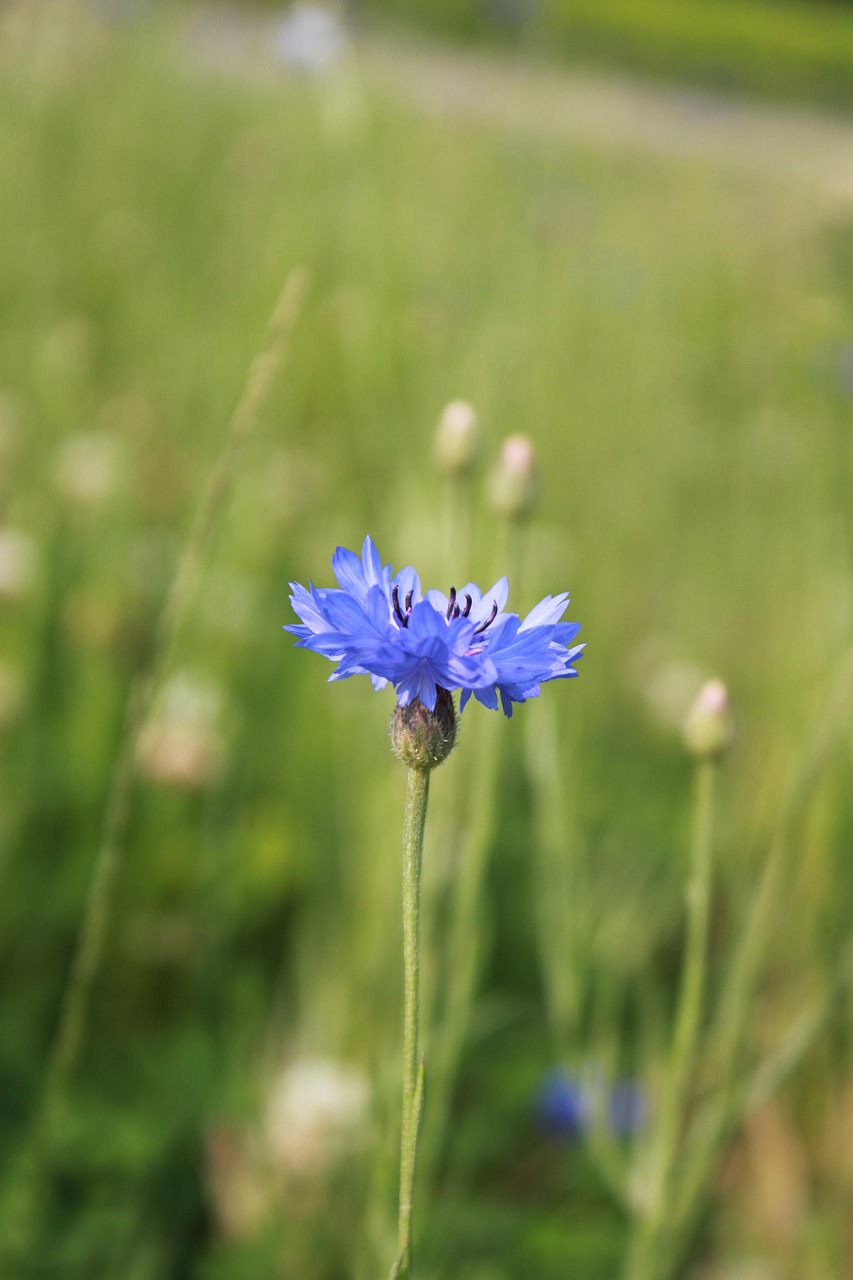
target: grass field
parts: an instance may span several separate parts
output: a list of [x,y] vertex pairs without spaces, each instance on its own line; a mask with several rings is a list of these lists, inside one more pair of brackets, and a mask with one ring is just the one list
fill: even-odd
[[[486,118],[428,114],[350,60],[328,79],[215,68],[199,53],[200,27],[162,20],[107,28],[69,8],[18,5],[3,12],[1,125],[0,548],[0,1148],[8,1197],[37,1105],[98,849],[130,681],[151,660],[159,613],[283,280],[300,265],[310,278],[286,362],[242,458],[143,733],[111,918],[65,1106],[46,1143],[44,1184],[23,1275],[158,1280],[387,1275],[394,1244],[400,1011],[399,835],[406,778],[386,739],[393,698],[356,679],[327,687],[325,662],[290,647],[288,581],[331,583],[331,551],[373,536],[385,558],[441,587],[511,574],[510,604],[525,614],[545,593],[569,589],[587,647],[578,681],[556,683],[508,721],[471,704],[453,757],[434,777],[426,855],[425,1051],[444,1065],[428,1098],[416,1216],[417,1275],[452,1280],[610,1280],[636,1255],[679,989],[695,771],[677,727],[704,676],[729,683],[739,732],[718,776],[708,981],[682,1149],[718,1088],[732,1001],[744,1000],[731,1088],[754,1088],[747,1118],[723,1127],[695,1206],[654,1275],[834,1280],[853,1268],[849,960],[851,869],[853,208],[763,169],[516,132]],[[557,1067],[586,1083],[632,1081],[647,1114],[631,1136],[557,1137],[536,1113],[542,1085]],[[509,532],[489,510],[486,478],[502,439],[523,431],[540,458],[540,499],[530,522]],[[478,407],[484,462],[469,487],[451,491],[432,461],[432,436],[444,403],[462,395]],[[731,977],[758,902],[767,910],[755,977]],[[475,929],[453,942],[460,882],[477,888]],[[448,1032],[448,992],[470,963],[474,996]],[[334,1094],[333,1116],[310,1128],[311,1090]],[[770,856],[777,879],[757,895]]]

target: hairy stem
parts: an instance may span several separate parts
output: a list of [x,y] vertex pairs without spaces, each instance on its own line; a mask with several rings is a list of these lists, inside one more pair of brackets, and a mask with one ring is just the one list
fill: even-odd
[[424,1103],[424,1064],[418,1049],[419,1018],[420,916],[422,854],[429,785],[429,770],[409,767],[403,845],[403,921],[404,991],[403,1080],[398,1255],[392,1274],[393,1280],[408,1280],[412,1263],[412,1215],[417,1148]]

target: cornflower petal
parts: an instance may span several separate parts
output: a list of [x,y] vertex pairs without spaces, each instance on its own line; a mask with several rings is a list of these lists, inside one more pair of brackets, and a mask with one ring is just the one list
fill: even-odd
[[521,629],[526,630],[536,627],[556,623],[565,611],[569,601],[569,593],[562,593],[556,597],[546,596],[525,618],[521,624]]
[[397,586],[400,600],[402,604],[411,591],[413,605],[423,598],[418,574],[410,565],[393,577],[393,585]]
[[389,584],[391,573],[391,565],[383,567],[377,550],[369,535],[364,540],[361,559],[353,552],[341,547],[337,548],[332,559],[332,566],[341,590],[348,593],[359,602],[363,603],[371,586],[379,585],[385,588],[386,594],[390,591]]
[[560,622],[568,603],[568,595],[546,596],[522,621],[517,614],[505,612],[509,587],[504,576],[485,594],[472,582],[450,596],[432,589],[422,594],[418,575],[410,565],[394,576],[390,565],[384,565],[369,535],[364,541],[361,557],[339,546],[332,559],[339,588],[292,585],[291,603],[301,623],[284,628],[297,637],[297,643],[338,663],[333,680],[366,673],[377,690],[392,682],[402,707],[416,699],[433,710],[440,690],[460,690],[460,711],[473,696],[490,710],[500,705],[509,717],[515,704],[539,695],[541,682],[578,675],[571,664],[581,656],[584,645],[568,648],[580,625]]

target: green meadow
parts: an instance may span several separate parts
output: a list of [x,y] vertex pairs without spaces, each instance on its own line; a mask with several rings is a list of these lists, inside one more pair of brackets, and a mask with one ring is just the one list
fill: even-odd
[[[400,92],[358,48],[326,75],[297,75],[202,17],[143,15],[111,25],[75,7],[19,4],[0,13],[0,502],[0,1212],[30,1187],[26,1244],[3,1280],[364,1280],[387,1275],[395,1248],[401,1016],[400,844],[406,772],[388,749],[393,696],[358,678],[328,685],[329,663],[292,647],[289,581],[332,586],[331,555],[372,535],[384,559],[443,589],[510,576],[510,607],[525,615],[545,594],[568,590],[587,647],[575,681],[555,681],[508,719],[470,703],[452,757],[433,776],[425,858],[423,1026],[428,1089],[414,1217],[417,1280],[836,1280],[853,1269],[853,1045],[850,1038],[853,661],[853,189],[765,163],[509,125],[500,112],[503,62],[492,65],[495,111],[435,110]],[[714,770],[713,863],[701,1005],[662,1200],[649,1199],[672,1083],[672,1033],[679,1016],[697,770],[680,729],[696,690],[710,676],[728,684],[737,736]],[[303,268],[304,292],[285,357],[226,481],[167,646],[159,621],[283,284]],[[127,801],[80,1038],[49,1113],[40,1110],[109,808],[124,785]],[[539,498],[527,519],[510,525],[489,505],[490,477],[503,440],[521,432],[536,445]],[[479,467],[464,480],[440,472],[432,441],[444,405],[460,396],[475,405],[483,433]],[[558,1071],[583,1102],[580,1127],[544,1107],[542,1090]],[[617,1124],[601,1100],[621,1081],[643,1100],[630,1124]],[[128,747],[126,699],[154,671],[144,722]]]

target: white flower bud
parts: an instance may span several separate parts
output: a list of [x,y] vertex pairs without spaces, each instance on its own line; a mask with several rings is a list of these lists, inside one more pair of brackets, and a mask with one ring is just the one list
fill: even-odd
[[493,508],[497,514],[508,519],[518,519],[528,515],[534,506],[538,495],[538,468],[535,447],[529,437],[519,434],[513,434],[504,441],[490,479],[490,497]]
[[684,740],[689,752],[700,759],[709,759],[721,756],[731,745],[734,735],[734,718],[728,688],[722,680],[713,679],[704,683],[695,698],[684,724]]
[[436,463],[440,470],[453,475],[466,475],[472,470],[480,451],[480,428],[478,416],[474,408],[469,402],[460,399],[450,402],[442,412],[434,438],[434,454]]

